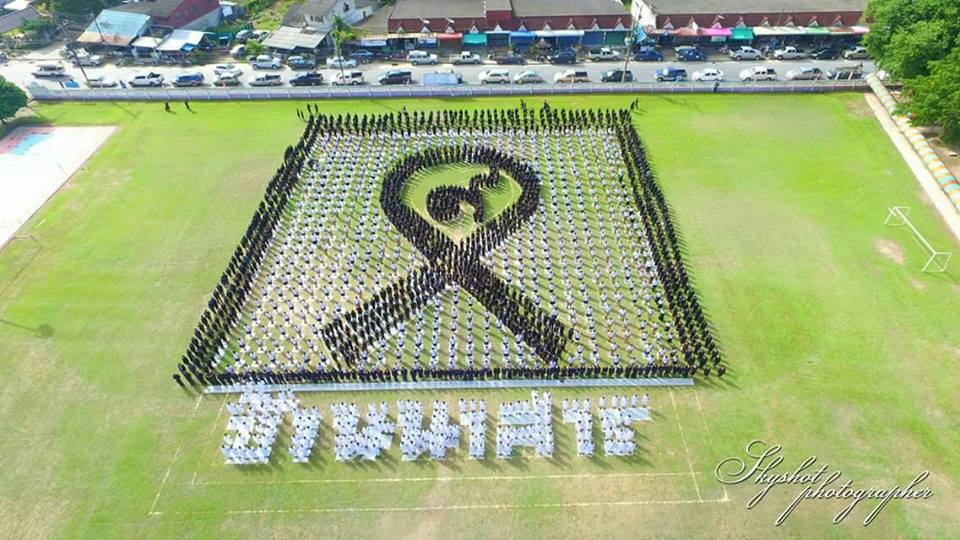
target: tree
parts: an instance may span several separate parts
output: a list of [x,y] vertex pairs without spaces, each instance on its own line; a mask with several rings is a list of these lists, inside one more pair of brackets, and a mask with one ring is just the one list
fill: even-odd
[[918,122],[943,126],[943,140],[960,142],[960,22],[960,0],[870,0],[864,15],[874,20],[870,32],[864,39],[864,43],[881,68],[904,83],[905,101],[900,108],[913,114]]
[[957,46],[960,33],[960,0],[870,0],[865,13],[866,18],[872,18],[871,31],[864,37],[864,44],[883,69],[896,77],[905,78],[928,74],[928,62],[942,59],[948,51]]
[[0,76],[0,120],[5,126],[6,120],[4,119],[13,117],[19,110],[27,105],[28,101],[27,95],[20,87]]
[[346,43],[357,39],[357,34],[354,28],[349,25],[339,16],[335,16],[333,25],[333,29],[330,33],[333,40],[336,56],[342,56],[342,46]]
[[50,0],[48,5],[52,11],[72,19],[89,20],[90,16],[96,15],[103,9],[107,7],[107,1],[103,0]]
[[906,106],[920,123],[940,125],[943,129],[943,140],[960,141],[960,47],[954,47],[949,56],[930,63],[928,75],[920,76],[905,83],[905,91],[910,100]]

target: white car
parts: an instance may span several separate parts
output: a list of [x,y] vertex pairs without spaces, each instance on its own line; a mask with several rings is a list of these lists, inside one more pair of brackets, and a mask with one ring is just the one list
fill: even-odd
[[223,75],[232,75],[238,77],[244,72],[237,65],[230,63],[226,64],[219,64],[214,66],[214,74],[217,78]]
[[615,61],[620,60],[620,53],[608,47],[603,47],[598,50],[599,51],[588,53],[588,59],[595,62],[604,61]]
[[279,69],[283,66],[281,60],[270,55],[260,55],[250,62],[253,69]]
[[785,75],[785,78],[790,81],[797,80],[820,80],[824,78],[824,73],[820,68],[812,66],[808,66],[788,71]]
[[87,78],[87,83],[90,88],[111,88],[117,86],[118,82],[117,81],[102,75],[95,75]]
[[331,57],[326,60],[326,67],[333,69],[348,69],[357,68],[358,62],[356,59],[340,57],[337,57]]
[[792,46],[786,46],[785,48],[774,50],[774,58],[778,60],[793,60],[806,58],[807,54],[802,50]]
[[481,72],[479,76],[479,82],[482,84],[505,84],[510,82],[509,72],[505,69],[491,68]]
[[741,46],[729,51],[729,58],[739,61],[742,60],[757,60],[763,58],[763,53],[760,51],[754,48],[746,46]]
[[82,54],[78,51],[76,56],[73,60],[73,64],[77,66],[88,67],[97,67],[103,64],[103,59],[100,55],[85,53]]
[[777,80],[777,74],[774,68],[766,66],[755,66],[741,71],[740,70],[739,77],[741,81],[768,81]]
[[690,78],[694,81],[705,82],[722,82],[724,79],[724,73],[718,69],[712,68],[704,68],[704,69],[693,72]]
[[513,81],[516,84],[537,84],[545,82],[542,76],[538,72],[530,70],[525,70],[514,76]]
[[161,87],[164,83],[164,78],[162,74],[152,72],[136,75],[128,81],[129,87]]
[[418,50],[412,50],[407,55],[407,60],[411,62],[412,65],[434,65],[438,63],[438,58],[436,54],[427,53],[426,51]]
[[250,81],[249,85],[257,87],[262,86],[282,86],[284,83],[280,75],[272,74],[262,74]]
[[360,71],[352,70],[354,71],[339,72],[335,72],[331,80],[331,84],[335,86],[354,85],[359,85],[364,84],[364,74]]

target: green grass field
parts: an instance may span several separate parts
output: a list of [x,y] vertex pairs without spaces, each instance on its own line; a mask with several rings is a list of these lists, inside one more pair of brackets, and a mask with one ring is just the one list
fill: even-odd
[[[225,467],[217,451],[226,424],[222,398],[186,396],[169,380],[210,292],[242,234],[284,149],[303,130],[292,103],[194,104],[195,115],[178,107],[170,115],[158,104],[39,105],[40,119],[55,125],[110,124],[119,128],[89,163],[21,230],[38,241],[14,240],[0,254],[0,537],[43,537],[438,537],[762,537],[780,533],[809,537],[957,537],[960,484],[960,346],[957,339],[960,285],[953,274],[920,274],[924,251],[904,230],[882,225],[888,205],[909,205],[914,223],[939,249],[959,249],[858,94],[803,96],[642,96],[635,120],[682,234],[691,274],[731,369],[723,382],[651,392],[654,420],[637,428],[641,449],[633,459],[577,458],[570,426],[555,422],[558,452],[552,460],[400,462],[396,453],[372,466],[334,463],[328,423],[321,432],[319,459],[305,468],[288,462],[250,470]],[[756,486],[721,487],[711,476],[714,466],[756,437],[784,445],[786,468],[813,454],[861,486],[885,487],[908,482],[919,470],[929,470],[933,499],[892,502],[869,528],[859,525],[873,503],[865,502],[842,525],[830,524],[842,502],[806,501],[779,530],[772,523],[799,489],[778,488],[754,510],[744,508]],[[326,112],[517,106],[515,99],[322,102]],[[302,397],[306,403],[434,398],[422,392]],[[584,96],[550,100],[553,106],[626,106],[634,96],[604,97],[602,102]],[[491,402],[522,397],[522,391],[475,393]],[[584,390],[555,393],[555,399],[602,394]]]

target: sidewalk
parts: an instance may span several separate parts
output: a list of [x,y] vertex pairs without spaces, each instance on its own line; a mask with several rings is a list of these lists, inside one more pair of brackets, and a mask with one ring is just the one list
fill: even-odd
[[916,179],[941,216],[959,243],[960,241],[960,213],[941,188],[910,143],[901,132],[877,97],[871,93],[865,93],[865,99],[883,128],[912,171]]

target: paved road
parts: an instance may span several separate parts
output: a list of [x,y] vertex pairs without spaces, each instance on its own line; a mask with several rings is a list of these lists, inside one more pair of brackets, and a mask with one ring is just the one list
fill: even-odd
[[[573,68],[587,71],[592,82],[599,82],[603,71],[624,67],[622,62],[583,62],[573,66],[530,63],[523,66],[497,66],[493,64],[458,66],[442,63],[436,66],[412,66],[407,62],[377,62],[359,66],[368,84],[375,84],[378,76],[389,69],[402,68],[412,71],[416,83],[422,81],[423,74],[435,71],[454,69],[462,74],[464,83],[477,85],[480,72],[491,67],[500,67],[508,70],[511,76],[523,70],[537,71],[548,82],[552,82],[555,74]],[[629,66],[638,82],[653,81],[655,71],[669,65],[684,67],[689,74],[705,67],[715,67],[723,71],[727,81],[737,81],[740,70],[756,65],[767,65],[775,68],[781,80],[788,70],[802,66],[817,66],[824,70],[852,63],[844,60],[824,61],[801,60],[795,61],[747,61],[735,62],[718,56],[716,62],[630,62]],[[120,66],[112,65],[84,68],[88,76],[100,75],[119,81],[127,81],[135,74],[151,71],[164,75],[168,85],[179,74],[192,71],[203,72],[208,83],[214,80],[213,65],[183,67],[179,66]],[[31,74],[43,60],[36,59],[17,59],[0,66],[0,75],[22,86],[35,82],[52,87],[59,87],[57,80],[37,79]],[[280,70],[254,70],[245,62],[234,62],[244,71],[240,79],[244,85],[261,73],[278,73],[285,82],[299,73],[286,67]],[[79,68],[63,62],[70,76],[84,87],[84,77]],[[323,68],[319,70],[328,82],[337,70]],[[865,72],[869,73],[875,69],[871,61],[863,62]]]

